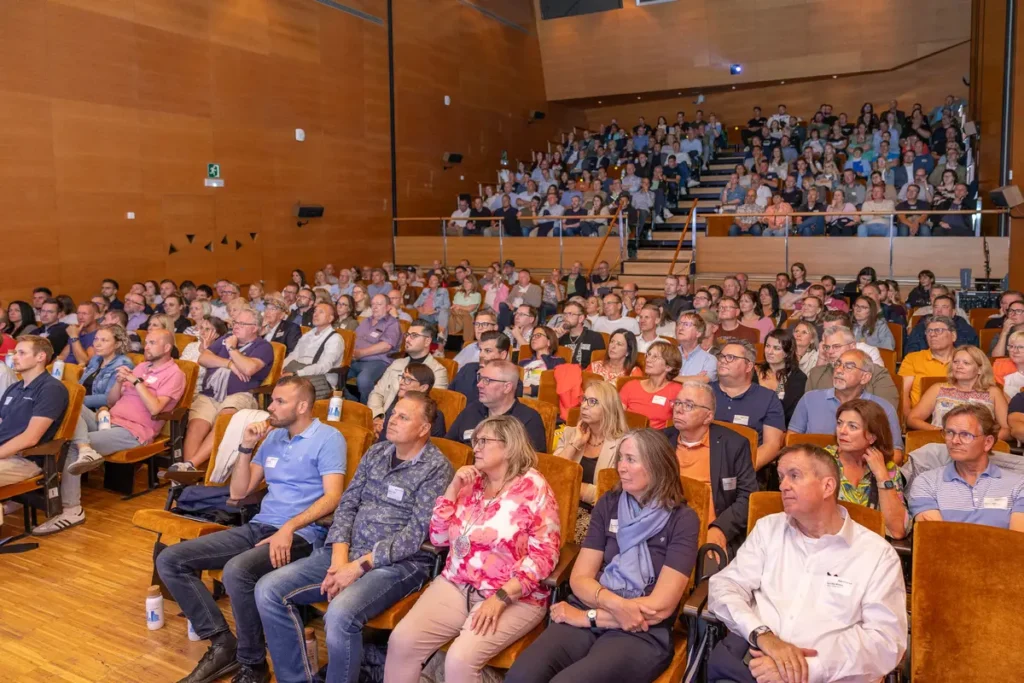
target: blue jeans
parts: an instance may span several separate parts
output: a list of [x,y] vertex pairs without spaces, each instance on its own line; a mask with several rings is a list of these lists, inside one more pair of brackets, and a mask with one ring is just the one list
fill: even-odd
[[[296,605],[306,605],[327,600],[319,588],[331,563],[332,551],[330,547],[321,547],[306,558],[266,575],[257,583],[255,597],[277,679],[280,683],[294,683],[312,681],[316,673],[307,660],[304,645],[304,625]],[[368,621],[420,587],[428,578],[428,568],[424,563],[406,559],[393,565],[373,569],[338,594],[330,603],[324,619],[328,654],[327,683],[357,683],[359,676],[363,627]]]
[[786,228],[778,228],[774,229],[766,227],[762,232],[762,236],[770,236],[782,237],[786,236],[788,232]]
[[802,236],[820,236],[825,234],[825,223],[823,217],[813,216],[815,217],[809,217],[800,222],[796,227],[796,231]]
[[388,367],[388,363],[384,361],[374,360],[355,360],[351,362],[350,371],[350,377],[355,377],[357,381],[358,395],[357,400],[365,403],[373,389]]
[[871,237],[875,236],[888,237],[890,234],[890,226],[888,222],[883,223],[877,222],[862,223],[857,226],[857,237]]
[[[200,570],[224,569],[222,581],[229,595],[237,633],[237,660],[242,664],[257,666],[266,661],[262,626],[254,597],[254,590],[258,580],[274,570],[269,557],[269,545],[255,546],[279,530],[271,525],[251,522],[244,525],[169,546],[158,555],[155,564],[160,577],[201,639],[210,639],[219,634],[229,632],[229,628],[215,601],[200,579]],[[293,562],[308,556],[312,550],[310,543],[294,534],[291,555]]]
[[747,232],[743,232],[738,224],[733,223],[730,227],[728,233],[730,237],[746,235],[759,236],[762,234],[762,226],[760,223],[756,223],[751,226]]

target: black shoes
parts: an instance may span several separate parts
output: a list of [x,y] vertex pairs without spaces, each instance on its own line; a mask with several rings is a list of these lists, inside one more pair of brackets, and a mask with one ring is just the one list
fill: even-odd
[[[236,670],[240,665],[236,659],[236,639],[229,633],[224,637],[215,639],[192,672],[177,683],[209,683]],[[262,681],[268,679],[257,679]]]
[[269,683],[270,677],[269,667],[265,663],[257,667],[253,667],[246,665],[242,665],[238,672],[232,679],[231,683]]

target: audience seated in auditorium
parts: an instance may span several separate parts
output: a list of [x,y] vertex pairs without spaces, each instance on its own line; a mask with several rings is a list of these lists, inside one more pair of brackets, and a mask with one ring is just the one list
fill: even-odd
[[[65,460],[60,485],[62,512],[34,529],[32,534],[40,536],[53,534],[83,523],[86,517],[81,504],[81,475],[98,467],[103,461],[103,456],[149,444],[160,433],[165,423],[156,416],[174,408],[183,396],[186,383],[185,375],[172,358],[170,353],[174,347],[174,332],[156,329],[148,334],[145,341],[144,362],[132,369],[126,364],[118,364],[103,405],[110,407],[109,427],[100,429],[95,411],[87,406],[82,407],[73,438]],[[105,350],[114,347],[114,335],[108,327],[101,332],[99,347]],[[123,330],[117,329],[116,334],[123,335]],[[100,379],[95,377],[93,385]]]
[[99,313],[98,307],[90,300],[77,305],[77,322],[67,326],[68,343],[58,357],[67,362],[84,365],[91,359],[95,352],[92,346],[99,327],[98,323]]
[[539,388],[541,373],[564,364],[566,360],[555,354],[558,350],[558,339],[556,333],[549,327],[539,326],[533,329],[529,341],[530,355],[519,358],[519,365],[523,370],[523,380],[524,394],[528,396],[536,396]]
[[1019,326],[1024,324],[1024,300],[1018,292],[1011,292],[1007,294],[1017,296],[1006,305],[1005,312],[998,325],[990,325],[993,319],[986,323],[986,329],[1000,328],[1000,333],[993,341],[990,349],[982,351],[989,351],[993,358],[1008,356],[1009,344],[1009,339]]
[[517,367],[507,360],[494,359],[481,366],[477,374],[477,394],[467,396],[468,403],[449,428],[445,438],[463,443],[468,445],[477,426],[488,417],[507,415],[517,418],[526,428],[529,440],[537,452],[548,452],[547,439],[544,426],[540,416],[536,411],[517,400],[517,389],[519,382],[519,372]]
[[591,356],[594,351],[605,350],[604,339],[601,334],[590,329],[585,325],[586,321],[585,306],[578,301],[573,300],[565,304],[561,317],[562,323],[555,331],[561,334],[558,340],[559,345],[569,349],[572,356],[572,362],[585,368],[591,364]]
[[904,345],[904,349],[906,354],[923,350],[928,346],[927,333],[930,321],[937,317],[944,317],[949,319],[953,322],[955,329],[955,346],[961,346],[968,345],[977,346],[979,342],[977,333],[967,321],[958,315],[954,315],[955,305],[954,299],[950,296],[944,294],[935,296],[932,302],[931,310],[926,314],[914,317],[918,321],[914,326]]
[[619,329],[626,329],[636,336],[640,334],[639,324],[635,318],[625,317],[623,310],[623,301],[621,295],[614,293],[610,293],[603,296],[602,307],[603,315],[598,316],[593,322],[591,328],[596,332],[610,334]]
[[[53,358],[60,357],[68,343],[69,336],[67,330],[67,324],[59,321],[61,313],[60,303],[55,298],[49,297],[43,300],[37,316],[39,325],[33,334],[48,340],[53,349]],[[144,315],[141,322],[145,321]]]
[[513,324],[505,330],[505,334],[509,337],[514,349],[518,349],[521,345],[529,345],[538,323],[538,312],[536,308],[527,304],[521,304],[515,309],[513,319]]
[[[357,397],[365,403],[370,394],[391,361],[390,354],[399,348],[401,341],[401,330],[398,320],[389,314],[389,303],[386,295],[376,295],[371,300],[370,315],[362,319],[356,331],[356,341],[352,356],[349,377],[357,380]],[[446,298],[448,292],[442,289]],[[438,276],[431,276],[433,281]]]
[[759,445],[756,457],[756,469],[761,469],[774,461],[783,443],[786,426],[782,405],[775,392],[753,383],[753,375],[755,368],[756,351],[751,343],[740,340],[734,340],[725,344],[718,355],[717,380],[711,383],[717,403],[715,419],[748,427],[757,432]]
[[[785,448],[778,459],[784,512],[760,518],[731,564],[710,578],[708,606],[730,632],[713,650],[708,666],[709,681],[723,679],[744,683],[760,680],[875,681],[895,669],[907,648],[907,616],[906,593],[901,564],[894,548],[875,532],[855,523],[836,500],[842,479],[835,458],[816,446],[800,445]],[[826,563],[837,577],[820,580],[821,563]],[[832,598],[835,593],[850,597],[839,601]]]
[[312,328],[301,337],[293,350],[284,358],[281,376],[294,375],[305,377],[313,383],[319,399],[327,398],[332,390],[337,388],[337,375],[332,371],[340,365],[345,353],[345,343],[341,335],[336,333],[332,325],[335,315],[334,307],[328,303],[318,303],[313,306]]
[[778,396],[783,408],[786,424],[788,425],[795,409],[805,392],[807,380],[807,376],[800,368],[796,357],[795,344],[792,334],[787,329],[778,329],[770,332],[764,342],[764,361],[755,366],[758,384],[774,392]]
[[920,401],[922,394],[921,379],[926,376],[933,377],[947,377],[948,367],[954,355],[954,347],[957,340],[956,328],[952,318],[944,316],[933,316],[926,322],[925,333],[927,349],[907,353],[900,365],[898,374],[902,379],[902,413],[909,416],[912,407]]
[[389,642],[383,678],[391,683],[417,683],[423,663],[443,644],[451,641],[445,660],[446,681],[479,681],[480,671],[489,660],[545,618],[549,590],[541,584],[558,562],[561,534],[556,498],[547,481],[536,470],[537,457],[524,425],[507,415],[489,417],[471,428],[467,439],[475,451],[476,465],[462,467],[435,504],[429,527],[429,539],[434,545],[450,547],[442,574],[433,580],[392,633]]
[[636,317],[640,331],[637,337],[638,352],[646,354],[650,346],[661,339],[658,332],[658,328],[661,317],[661,312],[658,306],[651,304],[644,304],[641,308],[639,313]]
[[741,324],[740,319],[740,308],[737,299],[727,294],[719,299],[717,307],[718,321],[718,329],[716,337],[716,345],[725,344],[727,339],[737,339],[746,341],[753,345],[760,342],[761,335],[758,329]]
[[[413,306],[418,310],[418,318],[431,322],[436,326],[441,337],[447,337],[448,320],[451,303],[448,290],[443,286],[442,278],[437,273],[431,273],[426,284]],[[371,300],[371,309],[376,300],[375,296]],[[389,302],[383,294],[384,302]],[[371,313],[375,318],[379,314]]]
[[[895,340],[886,320],[875,299],[864,294],[856,298],[851,309],[851,315],[853,326],[851,330],[858,342],[880,349],[885,349],[891,351],[895,350]],[[864,287],[865,291],[870,287],[877,297],[877,286],[869,285]]]
[[[340,432],[312,417],[315,394],[312,384],[305,378],[285,377],[275,386],[267,421],[250,423],[244,431],[230,482],[230,499],[243,500],[258,490],[265,480],[267,491],[258,514],[245,524],[166,547],[155,559],[160,578],[201,639],[212,643],[187,680],[206,681],[241,670],[242,681],[268,680],[264,635],[255,595],[256,583],[264,576],[306,556],[323,543],[327,531],[314,522],[334,510],[342,494],[346,463],[346,442]],[[231,632],[213,597],[200,580],[201,570],[224,569],[221,581],[229,594],[238,640]]]
[[307,558],[299,559],[264,576],[256,584],[255,599],[278,681],[308,680],[314,671],[303,642],[303,631],[293,626],[303,621],[298,606],[330,600],[324,619],[327,635],[327,680],[357,680],[362,650],[362,629],[366,622],[418,588],[429,578],[434,556],[421,550],[436,501],[452,479],[453,469],[447,458],[430,441],[431,426],[439,412],[435,403],[423,393],[409,392],[394,407],[394,416],[381,440],[364,454],[337,507],[323,546],[316,548]]
[[651,346],[646,355],[644,377],[624,384],[619,393],[623,406],[627,411],[646,416],[649,420],[649,425],[655,429],[664,429],[672,418],[672,403],[681,388],[680,383],[673,381],[678,375],[683,362],[678,347],[666,340],[660,340]]
[[708,382],[717,379],[717,361],[715,357],[702,347],[701,343],[707,331],[707,324],[702,316],[694,311],[688,311],[681,314],[675,326],[675,336],[681,356],[681,369],[675,381],[693,381]]
[[[823,339],[819,347],[819,363],[808,376],[807,391],[832,389],[834,385],[833,379],[834,365],[845,352],[856,349],[863,352],[870,358],[869,354],[855,342],[852,332],[847,328],[840,326],[828,326],[823,333]],[[866,383],[865,391],[888,402],[895,408],[899,407],[900,394],[889,372],[883,365],[872,361],[870,367],[871,379]]]
[[405,370],[415,365],[423,365],[435,375],[430,386],[442,389],[448,389],[450,380],[446,369],[429,353],[436,329],[433,324],[428,321],[417,320],[411,324],[405,335],[405,356],[390,363],[369,395],[366,402],[373,414],[375,427],[378,432],[382,429],[386,413],[395,403],[405,382]]
[[586,371],[601,375],[605,381],[614,382],[620,377],[627,376],[643,376],[643,371],[637,363],[638,354],[635,335],[627,329],[618,329],[610,334],[606,356],[600,360],[594,360],[586,367]]

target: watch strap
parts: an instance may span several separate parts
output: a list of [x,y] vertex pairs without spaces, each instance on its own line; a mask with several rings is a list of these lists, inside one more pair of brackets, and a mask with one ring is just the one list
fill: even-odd
[[248,448],[240,445],[237,449],[239,453],[248,455],[253,453],[254,449],[252,448]]
[[592,609],[587,612],[587,616],[589,620],[591,628],[595,629],[597,628],[596,615],[596,610]]
[[367,573],[373,569],[373,565],[371,561],[364,558],[360,563],[360,567],[364,574]]
[[508,594],[503,588],[499,588],[495,593],[495,596],[500,600],[507,605],[512,605],[512,600]]

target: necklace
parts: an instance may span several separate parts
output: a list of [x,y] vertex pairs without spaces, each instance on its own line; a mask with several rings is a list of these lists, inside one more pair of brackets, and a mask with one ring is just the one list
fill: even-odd
[[451,544],[451,550],[456,559],[460,560],[467,556],[471,551],[471,543],[468,537],[473,528],[477,523],[486,511],[490,504],[497,500],[507,485],[507,481],[495,494],[494,496],[488,499],[483,498],[483,490],[481,493],[480,508],[463,529]]

